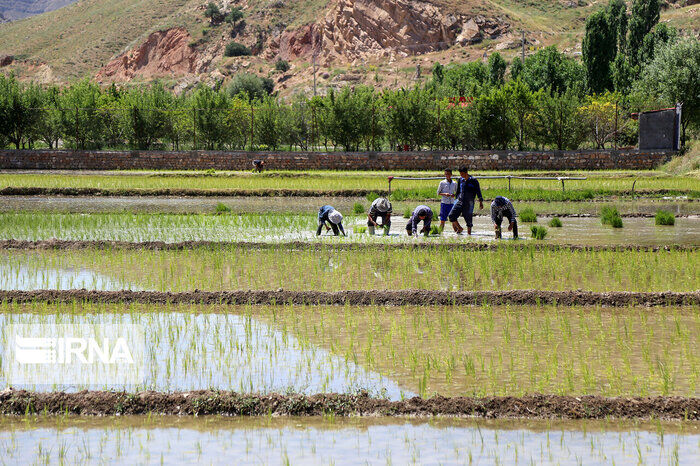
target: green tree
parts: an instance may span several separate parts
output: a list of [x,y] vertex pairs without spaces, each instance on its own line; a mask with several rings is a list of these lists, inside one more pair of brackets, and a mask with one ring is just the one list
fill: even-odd
[[383,120],[390,145],[399,144],[411,146],[414,150],[419,150],[430,141],[435,125],[432,113],[428,108],[433,102],[433,95],[417,86],[413,90],[386,91],[382,98],[386,107]]
[[221,22],[224,18],[224,17],[219,8],[214,2],[210,2],[207,6],[204,13],[205,17],[210,19],[210,24],[217,24]]
[[445,69],[444,74],[443,85],[445,89],[445,95],[448,97],[471,97],[480,93],[479,89],[488,82],[489,76],[488,71],[485,65],[479,61],[475,61],[465,64],[450,66]]
[[536,90],[547,89],[553,92],[563,92],[569,89],[573,89],[581,93],[585,87],[585,68],[574,59],[566,57],[553,46],[549,46],[526,58],[523,67],[522,77],[531,89]]
[[18,149],[23,148],[25,144],[30,146],[36,134],[36,126],[41,116],[38,110],[42,103],[41,89],[33,83],[28,86],[23,86],[13,74],[8,77],[0,74],[0,122],[2,126],[0,130],[4,137]]
[[513,128],[509,116],[510,109],[508,95],[507,91],[503,88],[493,88],[488,92],[481,95],[475,102],[475,107],[477,131],[478,140],[489,149],[496,147],[505,150],[512,139],[514,135]]
[[639,52],[639,62],[642,66],[652,61],[654,57],[655,52],[669,43],[675,43],[678,39],[678,32],[673,26],[668,26],[663,23],[658,24],[644,37],[642,47]]
[[635,91],[644,98],[648,96],[656,98],[670,106],[681,103],[682,107],[681,127],[682,131],[682,144],[685,145],[687,138],[687,129],[691,127],[700,129],[700,40],[693,38],[687,38],[675,43],[669,43],[657,50],[653,61],[644,67],[640,78],[634,85]]
[[590,90],[595,93],[600,93],[612,88],[611,67],[611,63],[614,59],[616,54],[616,35],[614,30],[610,27],[608,14],[603,10],[599,10],[589,16],[586,22],[585,35],[582,44],[582,56],[586,71],[587,84]]
[[361,143],[371,131],[372,118],[373,90],[365,86],[359,86],[354,91],[345,86],[338,94],[330,93],[326,102],[329,112],[327,122],[327,130],[332,140],[338,145],[342,146],[347,150],[358,150]]
[[616,47],[614,55],[626,49],[628,24],[627,7],[624,0],[610,0],[606,10],[608,21],[608,25],[611,33],[614,37]]
[[519,57],[515,57],[511,63],[510,72],[510,76],[511,80],[516,80],[522,76],[523,68],[523,62]]
[[263,100],[266,96],[271,94],[272,90],[265,79],[251,73],[242,73],[234,76],[227,88],[228,95],[232,97],[236,96],[240,94],[245,96],[249,100]]
[[433,66],[432,71],[433,81],[438,84],[442,84],[444,79],[444,66],[438,62],[436,62]]
[[51,149],[58,147],[61,136],[60,113],[59,107],[60,103],[60,91],[58,87],[54,86],[49,86],[42,94],[42,100],[40,106],[42,108],[41,115],[37,122],[36,128],[36,132],[39,138]]
[[527,85],[520,79],[509,81],[505,87],[505,91],[507,95],[508,105],[515,131],[515,137],[517,141],[518,150],[523,150],[525,146],[529,119],[531,119],[536,109],[535,104],[535,96]]
[[507,65],[500,53],[496,52],[489,57],[488,63],[488,67],[489,79],[491,85],[499,86],[503,84]]
[[278,71],[282,72],[286,72],[290,69],[290,65],[289,64],[286,60],[278,59],[276,63],[275,64],[275,69]]
[[98,108],[102,94],[99,86],[86,78],[66,88],[61,95],[60,103],[61,113],[61,124],[64,142],[70,147],[81,149],[99,149],[104,145],[103,137],[104,121],[103,112]]
[[256,142],[265,146],[269,149],[276,150],[281,139],[280,128],[280,106],[276,99],[267,96],[262,103],[256,110],[254,122],[255,126],[255,134]]
[[161,83],[156,82],[147,87],[140,87],[132,89],[125,97],[123,101],[129,113],[128,124],[126,134],[132,148],[144,150],[151,149],[159,141],[165,139],[167,135],[171,133],[170,127],[173,123],[171,119],[172,95],[164,89]]
[[658,22],[660,17],[660,5],[659,0],[634,0],[632,4],[631,15],[629,23],[628,46],[628,55],[632,66],[637,66],[640,62],[640,52],[642,49],[644,38]]
[[240,7],[235,7],[226,15],[225,20],[227,22],[232,25],[232,26],[235,30],[236,24],[236,23],[244,17],[244,13]]
[[204,85],[200,85],[193,94],[190,101],[191,109],[195,127],[198,146],[203,146],[208,150],[220,149],[224,148],[231,135],[226,116],[229,112],[228,103],[228,99],[225,93],[215,91]]
[[579,117],[579,110],[580,102],[576,92],[570,89],[562,93],[553,93],[543,90],[537,93],[536,100],[537,111],[532,120],[531,130],[537,142],[542,146],[549,146],[561,150],[573,150],[578,148],[584,139],[584,132]]

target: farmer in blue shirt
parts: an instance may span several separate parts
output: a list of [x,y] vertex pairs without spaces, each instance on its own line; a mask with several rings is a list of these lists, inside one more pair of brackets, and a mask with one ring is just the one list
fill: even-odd
[[320,208],[318,215],[318,226],[316,234],[320,235],[323,227],[326,226],[326,231],[332,229],[335,236],[339,236],[339,230],[345,237],[346,234],[342,225],[342,214],[333,207],[329,205],[325,205]]
[[473,213],[475,205],[475,199],[478,197],[480,205],[480,209],[483,209],[483,198],[478,180],[474,177],[469,175],[468,168],[465,166],[459,168],[460,176],[455,197],[456,201],[450,213],[449,218],[458,234],[464,230],[459,224],[458,220],[460,216],[464,217],[466,223],[468,235],[471,235],[473,223]]
[[431,223],[433,217],[433,213],[430,207],[423,205],[419,205],[414,210],[406,226],[406,231],[409,236],[416,236],[418,233],[418,224],[423,220],[423,228],[421,231],[425,236],[429,236]]

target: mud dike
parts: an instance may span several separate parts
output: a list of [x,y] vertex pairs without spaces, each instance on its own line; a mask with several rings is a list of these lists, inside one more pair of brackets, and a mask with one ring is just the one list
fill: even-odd
[[106,391],[54,392],[44,393],[7,389],[0,393],[0,413],[6,415],[46,414],[51,415],[141,415],[150,413],[172,415],[286,416],[318,416],[330,414],[341,416],[405,416],[424,417],[433,416],[501,418],[578,419],[601,419],[605,418],[636,419],[700,420],[700,398],[660,396],[656,397],[621,397],[534,395],[519,397],[441,397],[425,398],[415,397],[401,402],[371,397],[365,393],[354,395],[333,394],[299,395],[268,394],[264,395],[219,391],[198,391],[165,393],[148,391],[135,393]]
[[190,292],[120,291],[96,291],[82,289],[78,290],[62,290],[0,291],[0,301],[21,303],[42,302],[77,302],[115,303],[173,304],[276,305],[353,305],[357,306],[380,305],[400,306],[409,305],[544,305],[624,307],[631,306],[700,306],[700,291],[688,292],[594,292],[577,290],[565,291],[522,290],[457,292],[425,290],[353,290],[332,292],[314,291],[262,290],[243,290],[210,292],[197,290]]

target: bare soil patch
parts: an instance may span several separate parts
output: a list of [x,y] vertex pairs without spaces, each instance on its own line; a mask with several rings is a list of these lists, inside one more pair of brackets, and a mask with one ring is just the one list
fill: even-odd
[[167,393],[149,391],[134,393],[105,391],[57,392],[44,393],[7,389],[0,393],[0,413],[7,415],[44,414],[53,415],[140,415],[150,413],[174,415],[288,416],[318,416],[331,413],[340,416],[441,416],[497,418],[597,419],[603,418],[700,420],[700,398],[686,397],[623,397],[532,395],[520,397],[435,397],[427,399],[416,397],[401,402],[371,397],[365,392],[353,395],[336,394],[296,395],[269,394],[264,395],[208,390]]
[[120,291],[100,291],[80,289],[76,290],[0,290],[0,301],[24,303],[37,301],[56,302],[142,303],[157,304],[249,304],[258,305],[281,304],[316,305],[461,305],[542,305],[593,306],[624,307],[637,305],[654,306],[700,305],[700,291],[688,292],[594,292],[578,290],[564,291],[522,290],[498,291],[466,291],[408,290],[354,290],[330,292],[318,291],[258,290],[243,290],[210,292],[197,290],[190,292]]

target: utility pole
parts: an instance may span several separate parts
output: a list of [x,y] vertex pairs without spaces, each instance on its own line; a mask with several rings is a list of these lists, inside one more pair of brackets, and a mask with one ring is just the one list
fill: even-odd
[[521,59],[524,65],[525,55],[525,34],[524,30],[522,31],[521,32],[522,36],[521,43]]

